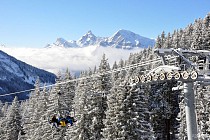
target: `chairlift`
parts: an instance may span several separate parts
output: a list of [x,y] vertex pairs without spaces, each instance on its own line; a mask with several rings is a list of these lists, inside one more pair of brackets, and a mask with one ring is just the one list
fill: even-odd
[[76,122],[75,115],[75,109],[71,109],[71,110],[65,108],[63,109],[56,109],[51,112],[48,117],[48,122],[51,124],[53,124],[53,126],[59,129],[60,128],[65,128],[70,125],[72,126],[74,125],[72,124]]

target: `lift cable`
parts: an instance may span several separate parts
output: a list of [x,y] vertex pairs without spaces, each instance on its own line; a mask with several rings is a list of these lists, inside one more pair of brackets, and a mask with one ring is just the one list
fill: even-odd
[[[83,77],[70,80],[63,82],[61,82],[45,86],[39,87],[39,89],[42,89],[55,86],[58,85],[67,84],[65,83],[73,82],[86,79],[97,77],[101,77],[100,76],[109,74],[120,71],[125,70],[131,69],[134,68],[143,66],[148,65],[154,63],[160,62],[163,61],[159,58],[157,58],[157,59],[145,61],[146,62],[142,62],[134,64],[133,64],[119,68],[111,70],[106,71],[99,74],[100,73],[92,74],[93,75]],[[20,91],[15,92],[1,95],[0,96],[1,97],[17,94],[28,92],[34,91],[37,88],[32,88],[34,89],[31,89]],[[174,57],[168,57],[165,59],[174,59],[178,57],[176,56]]]

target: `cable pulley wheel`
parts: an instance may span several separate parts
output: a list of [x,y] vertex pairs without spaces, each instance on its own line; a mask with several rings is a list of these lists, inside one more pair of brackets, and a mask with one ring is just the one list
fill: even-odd
[[177,80],[180,79],[180,74],[177,70],[174,74],[174,78]]
[[134,79],[135,83],[139,83],[139,80],[140,82],[138,75],[137,77],[136,75]]
[[166,78],[169,80],[171,80],[173,76],[172,77],[172,72],[168,72],[166,75]]
[[158,74],[156,73],[154,74],[152,79],[154,80],[152,81],[157,81],[158,79]]
[[160,80],[163,80],[161,81],[165,80],[165,75],[162,71],[159,75]]
[[182,76],[182,78],[186,80],[187,79],[189,78],[189,73],[187,71],[183,71]]
[[143,84],[145,81],[145,76],[143,75],[141,75],[140,79]]
[[198,78],[198,73],[196,71],[192,71],[191,73],[191,77],[190,75],[191,79],[193,79],[194,80]]
[[151,75],[148,75],[147,77],[147,81],[149,81],[149,83],[152,79]]

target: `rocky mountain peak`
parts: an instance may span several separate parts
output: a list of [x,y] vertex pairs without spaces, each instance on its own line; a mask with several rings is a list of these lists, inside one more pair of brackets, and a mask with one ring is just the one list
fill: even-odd
[[92,45],[96,43],[97,37],[93,34],[91,30],[90,30],[77,41],[78,45],[82,47]]
[[110,37],[97,37],[93,34],[91,30],[90,30],[77,41],[66,41],[66,40],[62,38],[58,38],[56,42],[52,45],[47,45],[50,47],[85,47],[93,45],[99,45],[105,47],[110,47],[126,49],[139,48],[144,48],[150,46],[154,46],[155,42],[155,40],[144,37],[137,34],[128,30],[120,29],[120,30]]

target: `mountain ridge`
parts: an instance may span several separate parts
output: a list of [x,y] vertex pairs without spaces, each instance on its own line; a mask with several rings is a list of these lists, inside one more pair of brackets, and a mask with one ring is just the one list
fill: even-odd
[[57,38],[57,39],[55,43],[49,44],[45,47],[50,48],[59,47],[70,48],[80,48],[89,46],[94,45],[98,45],[104,47],[110,47],[124,49],[142,48],[146,48],[150,46],[152,47],[155,45],[155,41],[156,40],[145,37],[139,35],[135,33],[128,30],[121,29],[115,33],[110,37],[97,37],[93,34],[91,30],[90,30],[78,40],[72,40],[68,41],[63,38]]
[[[4,52],[0,50],[0,95],[24,90],[34,88],[35,81],[36,81],[39,76],[40,83],[52,84],[55,83],[55,78],[57,77],[53,74],[44,70],[34,67],[11,56]],[[0,98],[1,101],[9,101],[13,100],[14,96],[6,96]],[[25,94],[17,95],[19,99],[23,99],[27,98],[27,93]]]

